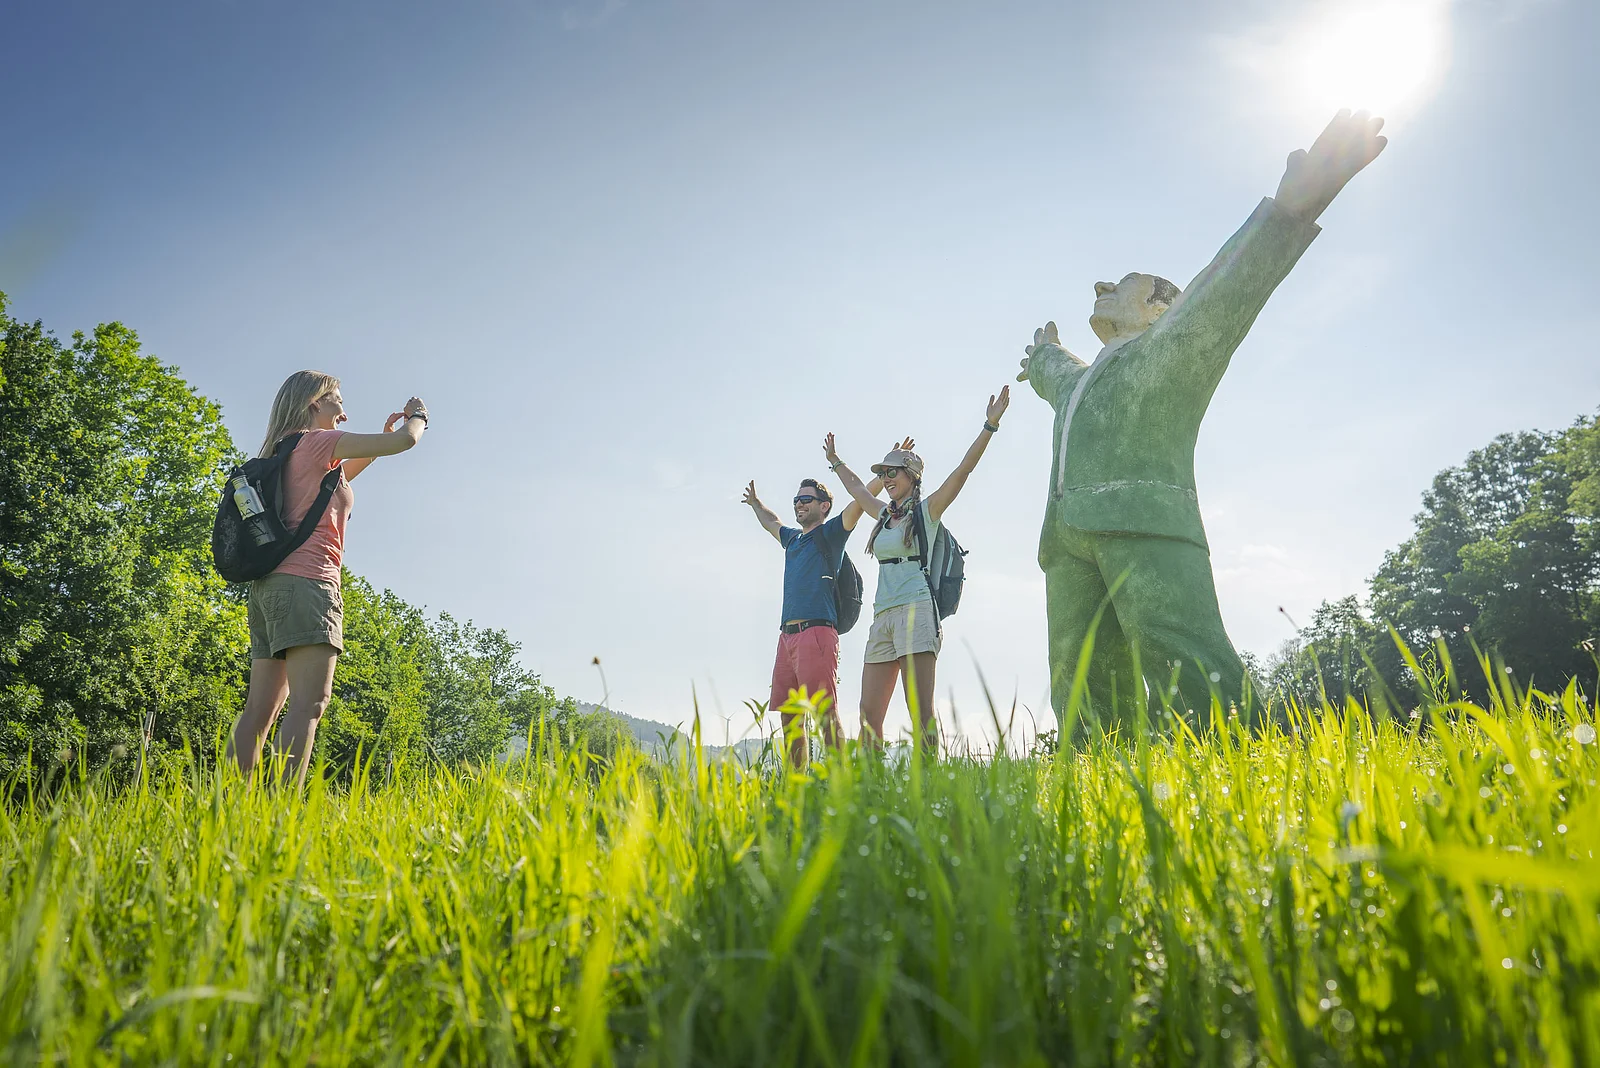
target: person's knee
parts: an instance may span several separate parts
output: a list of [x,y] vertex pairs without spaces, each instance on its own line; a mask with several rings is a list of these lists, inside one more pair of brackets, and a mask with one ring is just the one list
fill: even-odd
[[297,719],[316,724],[324,714],[331,700],[331,695],[327,691],[303,695],[291,695],[290,706]]

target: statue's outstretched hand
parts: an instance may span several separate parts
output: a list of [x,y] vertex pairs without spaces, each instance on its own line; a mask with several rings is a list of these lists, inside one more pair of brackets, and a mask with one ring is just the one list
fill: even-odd
[[1017,381],[1028,381],[1030,361],[1045,345],[1060,347],[1060,342],[1057,328],[1055,322],[1051,321],[1035,331],[1033,344],[1025,346],[1025,357],[1021,362],[1021,370],[1017,377]]
[[1352,114],[1348,109],[1341,109],[1308,150],[1297,150],[1290,155],[1275,198],[1278,205],[1308,221],[1315,221],[1350,180],[1377,157],[1387,145],[1387,139],[1379,134],[1385,120],[1371,116],[1365,109]]

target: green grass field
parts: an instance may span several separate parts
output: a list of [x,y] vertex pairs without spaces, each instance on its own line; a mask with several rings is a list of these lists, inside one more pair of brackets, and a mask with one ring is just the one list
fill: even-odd
[[1555,697],[1508,694],[1489,708],[1443,703],[1399,722],[1324,709],[1290,730],[1102,744],[1055,759],[959,759],[898,767],[850,756],[788,778],[695,761],[663,768],[633,754],[607,769],[575,756],[378,786],[311,787],[303,798],[190,770],[121,791],[81,778],[53,799],[0,808],[0,1043],[6,1064],[715,1064],[734,1065],[1329,1064],[1600,1065],[1600,759],[1592,708],[1572,690]]

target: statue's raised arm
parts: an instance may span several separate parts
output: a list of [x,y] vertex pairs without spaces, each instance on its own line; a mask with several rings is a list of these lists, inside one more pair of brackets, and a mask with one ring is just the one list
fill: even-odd
[[1222,625],[1194,477],[1194,448],[1206,409],[1234,353],[1272,293],[1321,231],[1315,222],[1347,183],[1383,151],[1382,120],[1342,110],[1309,148],[1292,153],[1276,195],[1263,200],[1211,263],[1182,291],[1162,277],[1138,272],[1097,284],[1089,325],[1105,345],[1090,364],[1079,360],[1059,345],[1053,323],[1036,332],[1020,374],[1056,411],[1051,485],[1038,557],[1046,576],[1053,704],[1064,713],[1087,636],[1095,631],[1088,677],[1089,705],[1103,717],[1123,714],[1136,691],[1148,682],[1153,697],[1174,698],[1180,712],[1206,713],[1216,696],[1226,708],[1246,692],[1244,668]]
[[1353,114],[1346,108],[1338,113],[1308,150],[1300,149],[1291,153],[1274,199],[1279,207],[1313,224],[1348,182],[1382,153],[1388,140],[1380,134],[1385,120],[1362,111]]
[[1185,288],[1152,332],[1180,331],[1186,344],[1166,348],[1166,352],[1184,366],[1171,368],[1171,374],[1187,379],[1196,396],[1209,399],[1234,352],[1275,289],[1320,231],[1316,221],[1345,185],[1381,152],[1388,141],[1378,133],[1384,121],[1361,112],[1340,111],[1310,147],[1291,153],[1275,196],[1264,199],[1253,214],[1202,272]]

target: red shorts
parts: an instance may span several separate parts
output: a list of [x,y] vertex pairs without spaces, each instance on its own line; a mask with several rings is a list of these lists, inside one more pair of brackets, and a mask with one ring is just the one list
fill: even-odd
[[787,703],[792,692],[804,686],[813,697],[820,693],[826,693],[832,701],[836,700],[838,685],[839,639],[837,631],[832,626],[815,626],[795,634],[780,633],[773,673],[769,709],[777,710]]

